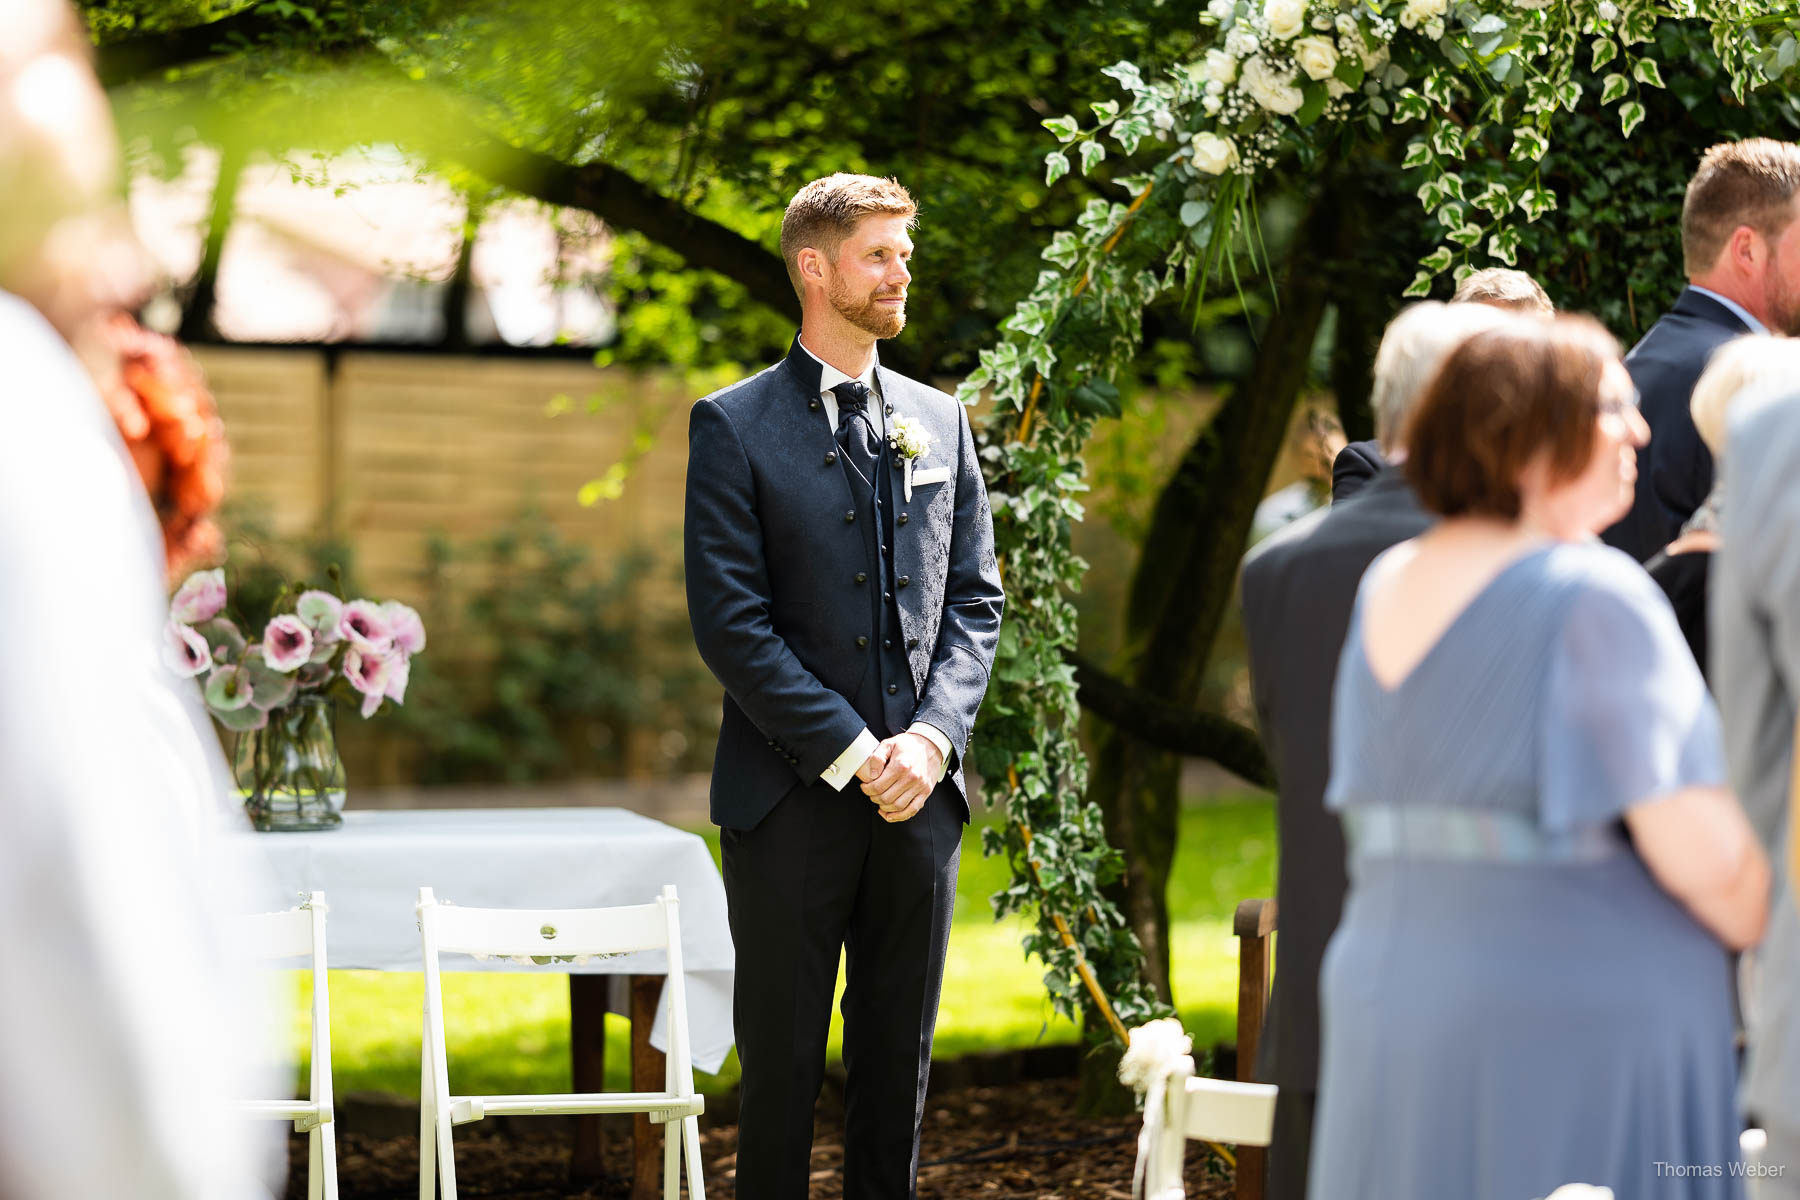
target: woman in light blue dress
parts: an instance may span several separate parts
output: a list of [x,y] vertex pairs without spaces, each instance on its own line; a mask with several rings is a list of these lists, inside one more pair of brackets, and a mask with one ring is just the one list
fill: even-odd
[[1572,1181],[1611,1187],[1618,1200],[1740,1197],[1728,951],[1756,941],[1767,909],[1769,867],[1725,782],[1717,715],[1667,602],[1634,560],[1591,539],[1629,506],[1644,429],[1614,341],[1590,321],[1525,322],[1477,335],[1455,352],[1420,402],[1407,434],[1407,475],[1440,525],[1378,558],[1364,577],[1337,678],[1328,805],[1342,816],[1352,886],[1323,970],[1321,1093],[1310,1200],[1535,1200]]

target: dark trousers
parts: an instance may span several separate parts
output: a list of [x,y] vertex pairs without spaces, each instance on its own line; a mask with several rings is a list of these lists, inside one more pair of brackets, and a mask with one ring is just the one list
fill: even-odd
[[1282,1086],[1277,1093],[1272,1135],[1267,1160],[1267,1200],[1306,1200],[1310,1151],[1318,1092],[1314,1090],[1304,1090]]
[[904,1200],[914,1195],[919,1132],[954,896],[963,814],[952,785],[941,782],[915,818],[894,825],[884,821],[854,779],[841,793],[819,782],[795,788],[753,830],[721,830],[723,873],[737,958],[734,1003],[735,1036],[742,1067],[736,1194],[743,1200],[804,1200],[808,1192],[814,1106],[821,1087],[840,949],[846,958],[843,1053],[846,1071],[844,1197]]

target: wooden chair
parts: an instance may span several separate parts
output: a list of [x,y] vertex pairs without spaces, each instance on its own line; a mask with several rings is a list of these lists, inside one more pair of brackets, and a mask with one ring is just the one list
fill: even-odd
[[[1234,934],[1239,942],[1239,970],[1236,1075],[1238,1082],[1252,1083],[1266,1015],[1270,988],[1271,945],[1277,926],[1277,905],[1273,899],[1242,900],[1234,913]],[[1235,1200],[1263,1200],[1265,1189],[1267,1139],[1241,1148],[1235,1167]]]
[[[451,1127],[496,1115],[645,1113],[653,1123],[677,1122],[680,1129],[664,1131],[664,1198],[677,1200],[685,1156],[690,1200],[703,1200],[697,1119],[705,1100],[695,1092],[691,1062],[676,889],[669,884],[653,904],[605,909],[527,910],[465,908],[436,900],[431,888],[421,888],[417,907],[425,971],[424,1028],[421,1062],[420,1199],[432,1200],[434,1184],[441,1184],[443,1200],[457,1198]],[[669,1028],[663,1091],[499,1096],[454,1096],[449,1093],[439,955],[445,953],[544,959],[616,955],[649,950],[666,950]]]
[[1264,1194],[1265,1150],[1271,1140],[1277,1087],[1251,1081],[1266,1012],[1269,987],[1270,942],[1276,927],[1276,902],[1252,899],[1239,904],[1234,917],[1234,933],[1239,939],[1239,993],[1237,1035],[1237,1082],[1196,1077],[1193,1058],[1184,1055],[1171,1062],[1158,1086],[1148,1092],[1138,1171],[1139,1200],[1178,1200],[1185,1195],[1183,1168],[1187,1140],[1237,1145],[1235,1197],[1239,1200],[1260,1200]]
[[324,893],[313,891],[303,905],[287,911],[238,917],[235,930],[239,944],[248,957],[259,960],[309,957],[312,976],[310,1093],[306,1100],[243,1101],[240,1110],[253,1118],[292,1121],[295,1131],[308,1134],[308,1200],[338,1200],[335,1154],[335,1130],[332,1085],[325,918],[327,910]]

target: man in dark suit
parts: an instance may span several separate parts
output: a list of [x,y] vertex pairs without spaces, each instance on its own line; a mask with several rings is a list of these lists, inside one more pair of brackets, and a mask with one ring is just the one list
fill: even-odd
[[[1261,1080],[1278,1084],[1276,1125],[1268,1159],[1271,1200],[1304,1200],[1317,1085],[1319,1042],[1318,975],[1325,946],[1336,926],[1347,886],[1344,839],[1337,819],[1322,806],[1329,766],[1331,700],[1338,661],[1360,578],[1378,553],[1425,530],[1429,522],[1397,466],[1386,467],[1351,501],[1319,510],[1279,531],[1251,551],[1242,570],[1242,607],[1259,728],[1279,778],[1278,968],[1257,1073]],[[1388,328],[1377,356],[1372,397],[1383,454],[1392,463],[1405,457],[1395,440],[1414,401],[1454,347],[1474,333],[1512,319],[1491,307],[1425,302],[1405,310]]]
[[726,690],[711,790],[737,962],[734,1025],[743,1073],[736,1182],[740,1198],[796,1200],[807,1195],[812,1134],[840,950],[847,956],[843,1054],[846,1070],[844,1196],[906,1198],[914,1192],[919,1132],[963,826],[968,817],[962,761],[996,650],[1003,601],[983,480],[966,412],[952,397],[877,365],[875,343],[902,330],[915,205],[894,181],[839,174],[807,184],[784,214],[781,249],[803,304],[802,329],[784,361],[696,403],[692,411],[684,536],[688,606],[698,649]]
[[[1555,309],[1543,287],[1529,274],[1513,269],[1495,267],[1472,272],[1457,287],[1452,303],[1478,303],[1528,315],[1555,316]],[[1340,502],[1355,494],[1389,466],[1378,439],[1348,443],[1334,459],[1332,474],[1332,502]]]
[[1725,342],[1749,332],[1800,335],[1800,190],[1800,145],[1767,139],[1718,144],[1707,151],[1686,191],[1681,226],[1685,270],[1690,281],[1673,306],[1628,354],[1624,362],[1638,390],[1641,412],[1652,432],[1648,447],[1641,452],[1633,509],[1602,535],[1604,540],[1645,562],[1672,541],[1710,493],[1714,474],[1712,456],[1696,431],[1688,406],[1695,386],[1713,352]]

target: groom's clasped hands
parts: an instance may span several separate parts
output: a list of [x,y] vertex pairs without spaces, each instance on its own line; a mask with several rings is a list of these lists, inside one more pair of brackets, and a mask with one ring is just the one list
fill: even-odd
[[942,761],[938,748],[928,739],[918,734],[906,732],[884,740],[856,772],[864,792],[877,806],[883,819],[891,823],[907,821],[921,810],[941,774]]

